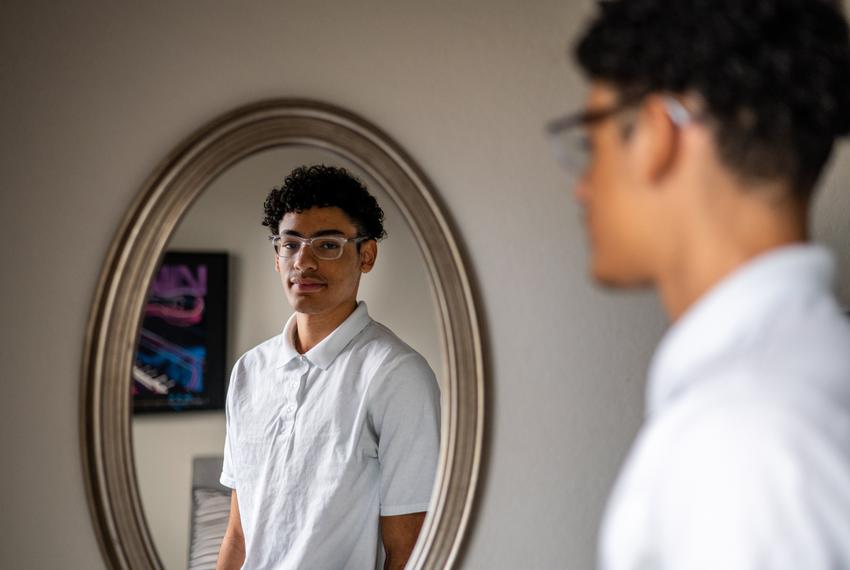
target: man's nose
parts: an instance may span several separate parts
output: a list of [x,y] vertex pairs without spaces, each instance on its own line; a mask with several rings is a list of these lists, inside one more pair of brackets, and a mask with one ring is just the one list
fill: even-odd
[[586,173],[582,173],[571,181],[573,197],[580,205],[584,206],[587,204],[589,196],[589,189],[586,177]]
[[297,269],[316,268],[318,263],[312,248],[308,244],[303,244],[298,250],[293,257],[293,266]]

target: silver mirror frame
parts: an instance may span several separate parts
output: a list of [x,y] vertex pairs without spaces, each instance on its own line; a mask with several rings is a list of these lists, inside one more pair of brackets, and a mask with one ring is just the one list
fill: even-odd
[[127,212],[111,245],[97,285],[85,336],[80,403],[82,459],[91,516],[107,566],[114,569],[162,569],[145,517],[136,480],[131,425],[130,374],[146,291],[169,239],[189,207],[217,176],[240,160],[263,150],[288,145],[305,145],[330,151],[356,164],[380,183],[396,202],[412,230],[426,262],[437,300],[446,358],[442,456],[429,511],[418,545],[408,565],[409,569],[451,568],[457,561],[465,530],[470,518],[481,461],[484,420],[484,363],[474,296],[460,250],[428,180],[407,154],[384,133],[358,116],[326,104],[306,100],[278,99],[245,106],[214,120],[187,139],[153,173]]

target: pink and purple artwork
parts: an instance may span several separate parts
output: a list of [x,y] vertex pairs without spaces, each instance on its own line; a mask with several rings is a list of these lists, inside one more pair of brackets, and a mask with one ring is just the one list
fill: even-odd
[[227,254],[218,253],[167,252],[151,285],[145,308],[132,376],[134,412],[222,409],[226,387],[224,378],[227,302]]

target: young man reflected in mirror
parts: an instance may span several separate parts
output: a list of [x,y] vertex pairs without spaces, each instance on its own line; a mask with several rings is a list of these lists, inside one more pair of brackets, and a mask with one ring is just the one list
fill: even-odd
[[424,520],[436,474],[440,442],[440,399],[438,383],[426,360],[384,326],[370,319],[365,302],[356,301],[361,275],[372,270],[377,258],[378,242],[384,235],[382,210],[361,182],[342,169],[322,165],[295,169],[266,199],[264,225],[270,228],[275,251],[274,266],[294,313],[281,333],[244,354],[234,366],[227,396],[227,432],[221,482],[232,490],[230,520],[220,553],[218,568],[275,569],[402,569],[410,556]]
[[619,288],[654,286],[672,323],[654,356],[647,385],[646,418],[609,501],[600,539],[600,566],[606,570],[697,569],[850,569],[850,325],[831,290],[835,261],[826,247],[809,243],[808,220],[813,191],[837,139],[850,131],[850,43],[846,21],[838,2],[821,0],[621,0],[604,2],[576,47],[577,61],[592,81],[585,111],[552,123],[548,129],[576,174],[575,195],[584,212],[591,253],[591,273],[598,283]]

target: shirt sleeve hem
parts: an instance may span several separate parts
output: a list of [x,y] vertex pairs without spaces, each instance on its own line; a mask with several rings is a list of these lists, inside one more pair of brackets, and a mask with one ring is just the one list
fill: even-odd
[[228,475],[222,473],[219,480],[221,484],[227,487],[232,489],[236,489],[236,483],[234,479]]
[[393,506],[382,506],[380,510],[380,516],[392,516],[424,512],[428,510],[429,503],[416,503],[418,504],[413,504]]

